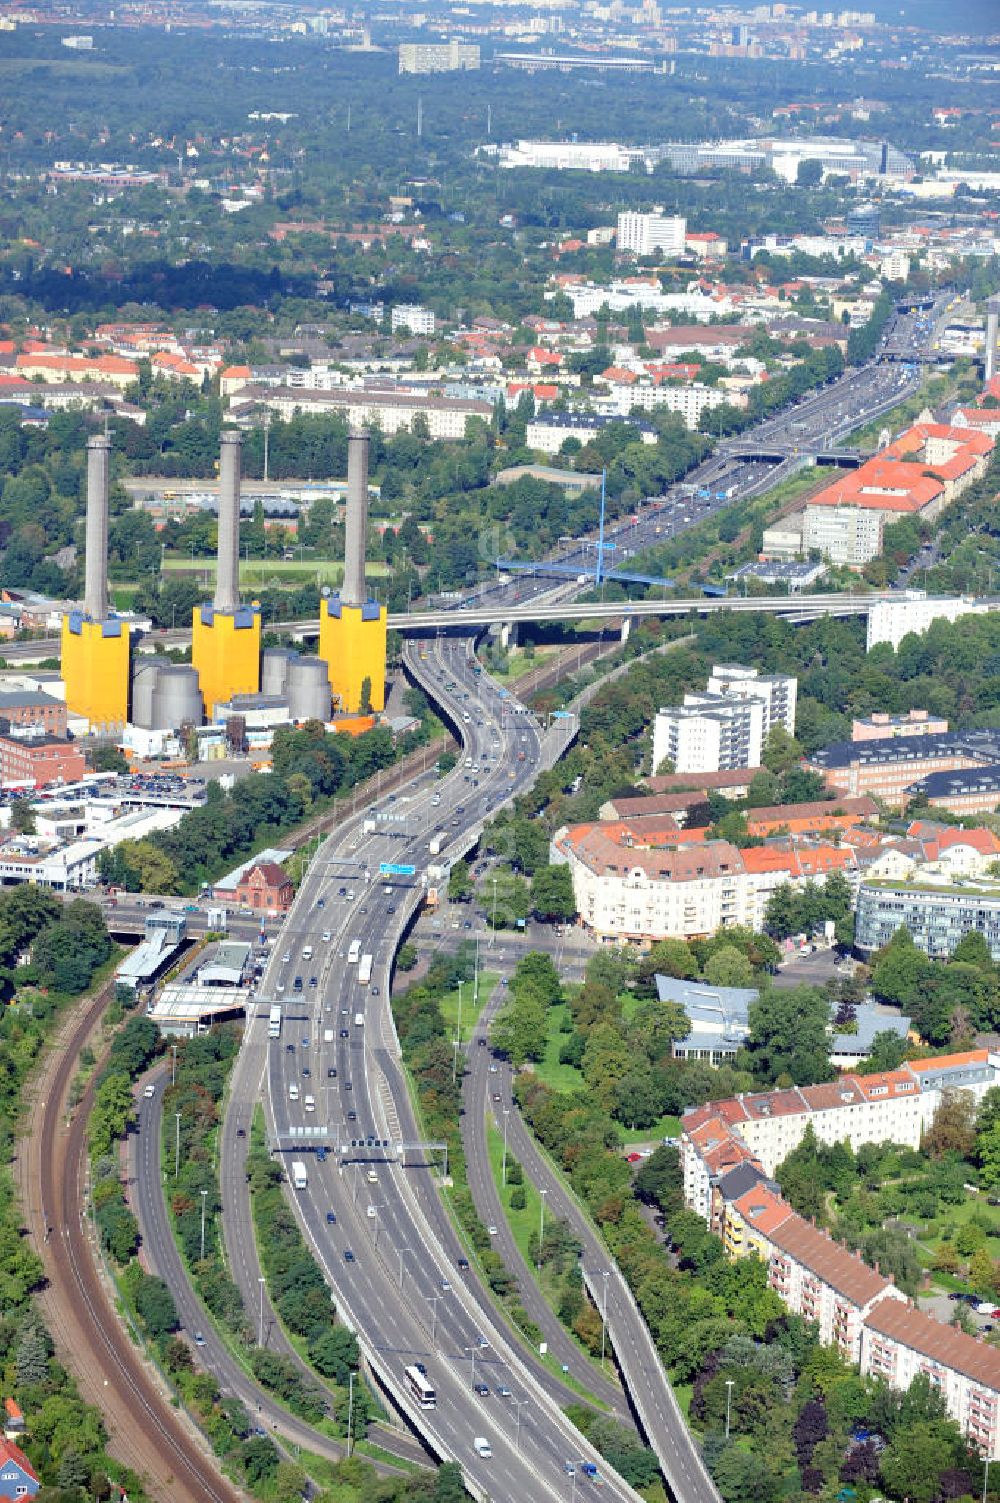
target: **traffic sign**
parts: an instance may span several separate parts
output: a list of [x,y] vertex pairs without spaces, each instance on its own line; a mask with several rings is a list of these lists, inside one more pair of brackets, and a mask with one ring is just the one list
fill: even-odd
[[416,872],[416,866],[408,864],[380,863],[379,872],[381,876],[393,875],[398,876],[413,876]]

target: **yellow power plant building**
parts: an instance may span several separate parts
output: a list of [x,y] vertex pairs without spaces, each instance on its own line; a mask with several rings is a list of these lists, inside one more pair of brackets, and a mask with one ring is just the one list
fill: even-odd
[[63,619],[61,637],[61,670],[66,690],[67,709],[87,719],[95,732],[118,731],[128,719],[130,676],[130,633],[128,624],[109,612],[107,590],[109,461],[111,442],[109,436],[101,435],[88,439],[84,610],[70,612]]
[[[368,596],[365,580],[365,560],[368,506],[368,460],[369,438],[366,432],[351,432],[348,442],[348,480],[345,525],[345,561],[342,593],[322,599],[320,609],[319,656],[326,662],[335,706],[345,713],[356,713],[364,708],[381,713],[385,705],[387,608]],[[363,703],[366,680],[368,687],[367,703]]]
[[239,604],[239,532],[242,434],[226,430],[221,437],[220,472],[218,508],[218,553],[216,586],[213,603],[195,607],[192,620],[192,664],[196,669],[207,718],[212,719],[217,705],[229,702],[234,694],[258,692],[260,683],[261,623],[259,607]]

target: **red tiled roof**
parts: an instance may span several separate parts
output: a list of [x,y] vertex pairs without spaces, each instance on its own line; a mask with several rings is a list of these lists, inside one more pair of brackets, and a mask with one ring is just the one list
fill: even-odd
[[0,1467],[9,1462],[13,1463],[19,1467],[32,1479],[37,1482],[40,1480],[24,1453],[10,1440],[0,1437]]
[[1000,1351],[966,1334],[957,1327],[945,1324],[899,1300],[883,1299],[868,1314],[865,1323],[868,1328],[918,1352],[936,1362],[993,1390],[1000,1390]]
[[770,1233],[769,1240],[853,1304],[862,1308],[891,1289],[890,1283],[870,1268],[858,1257],[793,1212]]

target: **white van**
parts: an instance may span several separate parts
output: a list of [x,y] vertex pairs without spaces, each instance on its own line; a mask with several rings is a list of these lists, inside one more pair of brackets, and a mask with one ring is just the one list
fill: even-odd
[[311,946],[306,946],[302,952],[302,959],[305,961],[311,960],[313,954],[313,950]]
[[304,1107],[306,1112],[314,1112],[316,1104],[314,1096],[307,1094],[304,1100]]
[[291,1083],[289,1087],[289,1098],[293,1101],[298,1101],[300,1094],[298,1084]]
[[484,1459],[490,1459],[492,1456],[492,1450],[490,1442],[487,1438],[478,1436],[474,1438],[474,1448],[478,1456]]
[[323,1042],[328,1044],[334,1042],[334,1031],[327,1027],[323,1032]]
[[354,1025],[359,1027],[364,1025],[364,1014],[358,1011],[354,1016]]
[[156,1084],[150,1083],[145,1086],[143,1094],[145,1099],[151,1099],[155,1096]]

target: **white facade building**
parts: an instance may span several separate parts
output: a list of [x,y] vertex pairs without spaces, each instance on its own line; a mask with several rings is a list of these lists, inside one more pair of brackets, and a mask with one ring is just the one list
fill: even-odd
[[776,724],[780,725],[792,736],[795,731],[797,692],[797,678],[787,675],[763,675],[757,669],[735,664],[715,665],[707,686],[709,693],[726,695],[742,699],[759,700],[765,705],[764,740]]
[[963,616],[987,613],[990,607],[967,596],[945,597],[934,597],[917,590],[901,591],[896,599],[874,603],[868,614],[867,641],[868,650],[878,643],[887,642],[896,649],[904,637],[910,633],[923,634],[935,620],[943,620],[953,622]]
[[885,514],[877,509],[852,506],[807,506],[802,513],[802,552],[807,553],[814,550],[831,563],[860,568],[881,552]]
[[436,323],[434,311],[424,306],[416,304],[399,304],[391,310],[390,324],[392,333],[404,331],[416,335],[432,336],[435,332]]
[[703,773],[760,766],[764,739],[765,708],[762,700],[745,700],[720,694],[687,694],[682,706],[661,708],[655,718],[653,730],[653,767],[654,773],[668,760],[677,773]]
[[658,212],[649,213],[625,212],[618,215],[617,242],[618,250],[632,253],[638,256],[646,256],[661,253],[668,256],[676,256],[684,253],[686,245],[686,218],[679,216],[665,216]]

